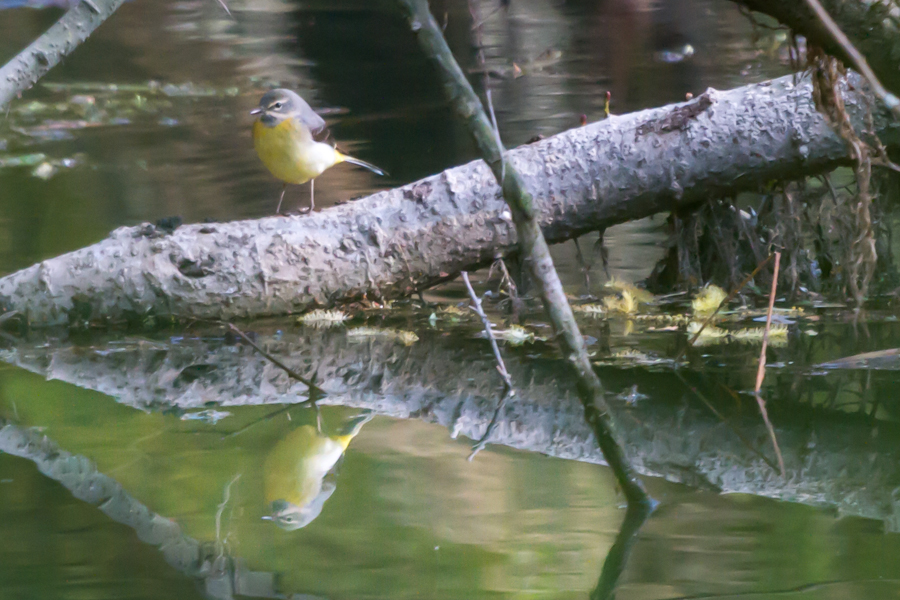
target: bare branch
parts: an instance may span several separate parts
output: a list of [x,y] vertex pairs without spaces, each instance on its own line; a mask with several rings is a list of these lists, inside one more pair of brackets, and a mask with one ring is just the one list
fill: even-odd
[[302,383],[308,387],[311,395],[315,393],[325,396],[326,392],[319,387],[312,381],[300,375],[257,345],[253,340],[237,327],[230,323],[221,322],[222,324],[227,325],[229,329],[240,337],[256,351],[270,362],[285,372],[290,377]]
[[0,109],[4,108],[20,93],[30,88],[45,74],[65,57],[71,53],[126,0],[96,0],[89,2],[78,2],[52,27],[18,55],[0,69]]
[[424,53],[437,63],[446,93],[459,117],[464,121],[502,190],[504,199],[509,206],[516,229],[519,249],[537,283],[543,303],[563,355],[573,369],[586,420],[591,427],[608,464],[614,473],[629,503],[648,504],[652,502],[630,463],[618,439],[602,385],[589,360],[584,339],[580,332],[553,263],[546,240],[541,231],[533,196],[528,190],[525,179],[517,169],[504,159],[505,149],[498,141],[495,130],[474,90],[456,61],[438,25],[430,11],[427,0],[398,0]]
[[851,59],[855,68],[866,78],[872,87],[874,92],[885,104],[889,108],[896,118],[900,119],[900,98],[885,89],[874,72],[869,66],[865,58],[855,47],[818,0],[806,0],[806,2],[829,32],[836,42]]

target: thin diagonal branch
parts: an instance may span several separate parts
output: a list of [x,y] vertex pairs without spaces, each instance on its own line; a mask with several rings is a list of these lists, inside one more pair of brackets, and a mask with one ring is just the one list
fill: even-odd
[[261,355],[273,364],[282,370],[290,377],[302,383],[308,387],[310,391],[310,395],[317,394],[322,396],[327,395],[325,391],[315,384],[315,382],[302,376],[290,368],[257,345],[253,340],[237,327],[231,323],[223,322],[229,329],[240,337],[249,345]]
[[651,501],[629,462],[619,441],[609,409],[604,398],[604,389],[589,360],[584,339],[579,330],[567,300],[536,216],[534,202],[522,176],[512,163],[504,160],[504,149],[478,97],[456,61],[438,25],[430,11],[427,0],[398,0],[424,53],[437,64],[446,94],[457,114],[466,124],[481,154],[500,186],[515,223],[519,249],[537,283],[544,306],[563,354],[573,369],[586,420],[591,427],[608,464],[613,471],[629,503],[647,504]]
[[61,17],[58,22],[0,69],[0,109],[4,108],[20,93],[30,88],[45,74],[65,57],[73,52],[101,24],[126,0],[94,0],[90,2],[78,2]]
[[890,92],[883,86],[863,55],[859,52],[818,0],[806,0],[807,4],[816,15],[836,42],[850,58],[854,66],[868,81],[872,87],[874,92],[894,114],[895,118],[900,119],[900,98]]
[[497,370],[504,383],[504,392],[495,410],[492,418],[482,437],[474,446],[468,458],[470,462],[487,444],[491,434],[495,428],[499,415],[507,400],[515,395],[511,377],[507,370],[494,335],[491,324],[483,309],[482,305],[471,284],[467,272],[463,271],[461,275],[469,294],[472,304],[471,308],[477,313],[481,320],[486,334],[497,362]]

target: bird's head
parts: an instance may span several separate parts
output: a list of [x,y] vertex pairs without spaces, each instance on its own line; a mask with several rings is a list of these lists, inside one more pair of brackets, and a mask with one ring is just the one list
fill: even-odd
[[322,510],[324,503],[334,491],[333,484],[323,491],[309,503],[303,506],[299,506],[285,500],[277,500],[271,503],[272,514],[264,516],[263,520],[271,521],[283,530],[292,531],[306,526],[319,516]]
[[296,93],[287,89],[274,89],[263,95],[257,107],[250,111],[251,115],[258,116],[258,120],[263,124],[272,128],[287,119],[295,119],[301,124],[313,132],[321,131],[325,126],[325,122],[319,115],[315,113],[306,101]]
[[260,100],[258,107],[252,110],[250,114],[258,117],[261,122],[266,125],[272,126],[276,125],[285,119],[290,118],[295,110],[295,99],[303,102],[300,96],[290,90],[282,89],[275,89],[264,94]]

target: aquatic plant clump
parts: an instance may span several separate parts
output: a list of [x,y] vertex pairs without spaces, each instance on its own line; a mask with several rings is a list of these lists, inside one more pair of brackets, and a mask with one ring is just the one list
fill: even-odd
[[398,341],[408,346],[413,344],[419,340],[419,337],[411,331],[386,328],[362,327],[358,327],[347,330],[347,335],[352,339],[377,338]]
[[698,316],[709,316],[713,314],[727,297],[726,291],[716,285],[710,284],[696,295],[691,304],[694,314]]
[[314,327],[331,327],[343,324],[350,316],[339,310],[331,310],[317,309],[299,317],[297,321],[304,325]]

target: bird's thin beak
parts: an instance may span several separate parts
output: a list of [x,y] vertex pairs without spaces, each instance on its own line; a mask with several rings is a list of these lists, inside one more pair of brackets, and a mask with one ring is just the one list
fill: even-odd
[[250,111],[250,115],[257,115],[263,112],[263,109],[259,107]]
[[274,519],[273,517],[269,515],[264,515],[266,516],[262,516],[261,519],[267,521],[274,521]]

